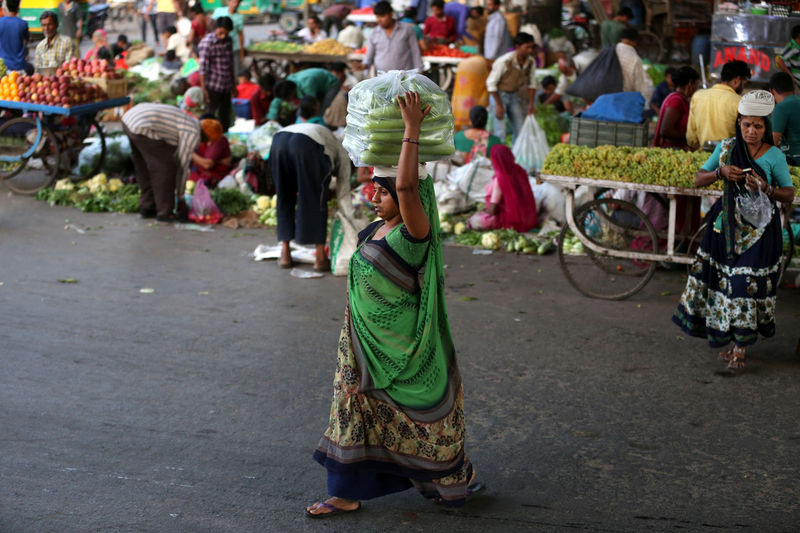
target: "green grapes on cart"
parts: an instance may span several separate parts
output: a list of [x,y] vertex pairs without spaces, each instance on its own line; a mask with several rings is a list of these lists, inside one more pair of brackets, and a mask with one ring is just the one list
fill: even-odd
[[4,77],[7,73],[7,67],[3,59],[1,57],[0,60],[0,77]]

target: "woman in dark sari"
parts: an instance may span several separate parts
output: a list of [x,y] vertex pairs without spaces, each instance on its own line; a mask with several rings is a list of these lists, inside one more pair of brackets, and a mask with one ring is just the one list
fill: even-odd
[[465,423],[462,388],[444,300],[442,263],[437,210],[432,180],[417,166],[419,128],[430,107],[422,111],[418,94],[410,92],[398,100],[406,125],[398,169],[375,167],[375,193],[371,201],[381,219],[359,233],[359,246],[350,261],[346,320],[340,337],[329,425],[313,457],[327,469],[329,499],[305,508],[308,517],[321,518],[359,510],[361,501],[416,487],[424,496],[449,506],[462,506],[468,494],[481,489],[483,484],[473,483],[474,471],[464,451]]
[[[769,117],[774,107],[774,99],[770,93],[758,90],[744,95],[739,104],[735,138],[724,139],[695,177],[697,187],[707,186],[719,179],[723,180],[723,197],[713,205],[706,217],[707,227],[679,305],[672,320],[689,335],[707,338],[712,347],[723,347],[733,342],[733,348],[719,354],[731,370],[744,368],[746,347],[755,343],[759,334],[765,337],[774,336],[776,292],[780,272],[782,248],[782,232],[780,218],[775,202],[792,202],[794,193],[787,163],[781,151],[773,146]],[[737,206],[740,198],[758,187],[768,197],[771,217],[764,227],[758,227],[745,220]]]

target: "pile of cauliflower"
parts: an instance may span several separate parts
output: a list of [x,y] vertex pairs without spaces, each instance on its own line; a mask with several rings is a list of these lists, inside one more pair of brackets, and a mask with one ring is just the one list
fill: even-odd
[[258,223],[269,226],[277,226],[277,214],[276,210],[277,204],[277,195],[271,196],[262,195],[257,198],[253,209],[259,216]]
[[88,192],[94,195],[105,193],[113,193],[117,191],[123,186],[123,182],[119,179],[115,178],[108,180],[106,174],[100,173],[90,179],[81,181],[76,184],[70,178],[65,178],[57,181],[55,185],[55,190],[62,190],[77,191],[81,193]]

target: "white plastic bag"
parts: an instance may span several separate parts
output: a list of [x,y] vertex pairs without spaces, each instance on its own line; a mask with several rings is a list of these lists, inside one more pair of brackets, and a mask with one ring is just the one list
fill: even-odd
[[529,173],[541,169],[549,150],[544,130],[539,125],[534,115],[527,115],[522,127],[521,131],[513,145],[512,150],[517,164],[521,166]]
[[464,212],[474,207],[475,203],[459,188],[457,184],[449,181],[436,181],[434,184],[434,190],[437,202],[438,210],[440,214],[454,214]]
[[448,180],[456,184],[461,191],[471,199],[478,202],[484,201],[486,194],[486,187],[490,182],[494,174],[490,160],[482,156],[476,156],[468,163],[460,167],[457,167],[448,174]]
[[418,91],[422,106],[432,105],[431,111],[422,122],[418,150],[418,162],[425,162],[448,158],[454,151],[453,129],[454,121],[450,100],[442,89],[425,76],[415,71],[400,71],[396,70],[380,74],[376,77],[360,82],[349,91],[344,146],[356,166],[396,165],[399,157],[405,127],[396,98],[407,91]]
[[763,193],[759,187],[755,190],[749,190],[743,195],[737,197],[737,209],[744,220],[757,228],[763,228],[771,221],[773,214],[773,206],[768,197]]

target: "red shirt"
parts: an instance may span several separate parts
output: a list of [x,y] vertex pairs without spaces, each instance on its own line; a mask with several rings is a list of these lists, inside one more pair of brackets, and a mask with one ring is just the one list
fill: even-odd
[[444,39],[449,42],[454,42],[457,38],[456,26],[453,18],[446,15],[443,20],[438,19],[434,16],[430,16],[425,20],[424,27],[424,34],[425,36],[437,39]]
[[245,82],[237,86],[237,91],[238,93],[237,98],[245,99],[246,100],[250,100],[260,89],[259,85],[252,82]]
[[199,44],[200,40],[205,36],[208,31],[206,25],[201,21],[197,19],[193,19],[191,22],[191,28],[194,33],[194,42],[190,44]]

